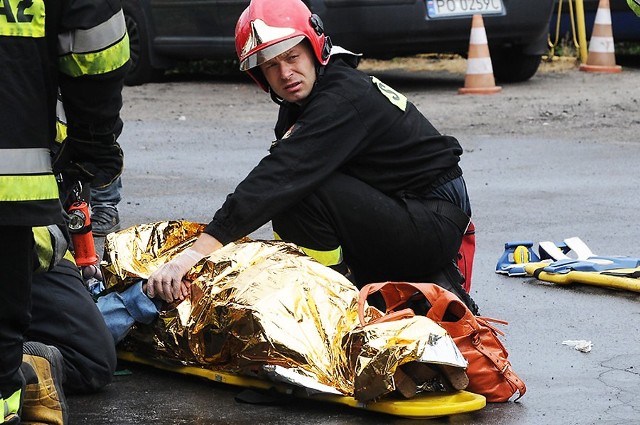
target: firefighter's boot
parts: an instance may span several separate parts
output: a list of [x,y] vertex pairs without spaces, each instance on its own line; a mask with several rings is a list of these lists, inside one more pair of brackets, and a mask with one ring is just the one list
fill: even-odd
[[[27,383],[24,395],[21,418],[24,425],[31,424],[64,425],[68,424],[68,411],[62,385],[65,378],[65,373],[62,355],[56,347],[50,346],[37,342],[26,342],[24,345],[22,370]],[[35,382],[29,379],[33,374],[36,378]]]

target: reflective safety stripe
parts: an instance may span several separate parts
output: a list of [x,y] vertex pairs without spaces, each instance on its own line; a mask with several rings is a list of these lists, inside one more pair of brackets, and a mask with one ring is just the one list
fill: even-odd
[[0,156],[0,174],[37,174],[52,173],[51,157],[49,149],[43,148],[18,148],[14,149],[2,149]]
[[321,251],[309,249],[310,248],[300,247],[307,255],[313,258],[321,264],[327,266],[332,266],[340,264],[342,261],[342,248],[340,247],[330,251]]
[[10,176],[0,176],[0,202],[11,201],[24,201],[47,200],[59,199],[57,182],[52,173],[46,175]]
[[78,29],[58,35],[58,52],[61,56],[70,53],[89,53],[104,50],[122,40],[126,33],[126,28],[123,11],[121,10],[106,21],[94,27],[87,29]]
[[65,109],[60,97],[57,98],[56,108],[56,112],[57,120],[62,123],[66,124],[67,121]]
[[48,231],[47,227],[34,227],[32,230],[34,237],[39,266],[36,271],[41,273],[50,270],[51,262],[53,258],[53,246],[50,232]]
[[[340,246],[335,249],[327,251],[315,250],[308,248],[303,247],[298,245],[298,247],[304,251],[307,256],[314,258],[318,262],[323,265],[328,267],[338,265],[343,261],[342,250]],[[282,238],[274,231],[274,238],[277,240],[282,240]]]
[[48,225],[47,228],[52,238],[53,244],[53,255],[51,267],[55,266],[66,254],[68,251],[68,243],[61,229],[56,225]]
[[45,6],[43,0],[2,0],[0,8],[0,36],[9,36],[26,37],[41,38],[45,36]]
[[4,411],[3,413],[5,418],[11,414],[17,414],[20,408],[21,401],[21,397],[22,389],[16,391],[9,397],[4,399],[0,398],[0,401],[3,401],[2,406]]
[[76,264],[75,259],[72,253],[68,250],[67,250],[63,258],[71,262],[75,265]]
[[59,227],[56,225],[36,227],[32,229],[36,246],[36,250],[38,257],[39,266],[36,272],[44,272],[49,271],[66,255],[68,246],[67,241]]
[[126,64],[129,59],[129,39],[127,34],[121,40],[107,49],[93,53],[70,53],[59,58],[59,67],[60,71],[70,76],[75,77],[86,75],[94,75],[103,74],[117,69]]
[[371,80],[376,86],[381,93],[394,105],[404,112],[407,106],[407,98],[403,95],[384,83],[376,77],[370,76]]
[[57,121],[56,126],[56,136],[55,141],[58,143],[62,143],[67,137],[67,127],[63,122],[59,121]]
[[57,119],[56,126],[56,136],[55,141],[59,143],[63,142],[67,138],[66,114],[63,103],[58,96],[56,107],[56,115]]

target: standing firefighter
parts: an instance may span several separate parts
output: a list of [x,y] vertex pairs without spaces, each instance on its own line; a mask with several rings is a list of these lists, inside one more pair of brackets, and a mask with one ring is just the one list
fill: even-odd
[[63,424],[67,416],[62,385],[61,354],[56,348],[40,343],[23,343],[23,337],[31,321],[31,292],[32,274],[35,269],[33,227],[64,223],[50,153],[56,134],[56,97],[59,89],[66,108],[68,123],[68,135],[56,164],[67,176],[82,176],[99,184],[107,184],[117,178],[122,168],[122,153],[114,138],[122,126],[119,116],[123,79],[129,56],[128,41],[119,0],[5,0],[0,8],[0,232],[3,237],[0,246],[0,391],[1,423],[33,422]]
[[260,162],[226,199],[193,247],[163,266],[148,279],[147,291],[170,301],[186,296],[187,285],[181,286],[182,277],[202,256],[255,230],[270,220],[277,237],[296,244],[321,263],[345,274],[359,287],[371,282],[387,281],[437,282],[456,293],[475,309],[475,304],[461,288],[462,278],[454,262],[470,219],[471,210],[459,160],[463,150],[455,138],[440,134],[406,97],[382,82],[355,69],[359,57],[343,49],[333,46],[324,32],[321,20],[299,0],[253,0],[240,17],[236,27],[236,48],[241,67],[281,106],[270,153]]

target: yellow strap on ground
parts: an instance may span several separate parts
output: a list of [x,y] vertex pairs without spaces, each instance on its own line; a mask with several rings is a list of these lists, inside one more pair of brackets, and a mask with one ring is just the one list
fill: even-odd
[[451,393],[422,393],[412,399],[384,399],[375,402],[365,403],[357,401],[353,397],[329,394],[317,394],[309,395],[303,389],[291,385],[238,375],[228,372],[213,370],[195,366],[185,366],[142,357],[131,352],[119,351],[118,355],[119,359],[149,366],[185,375],[196,376],[213,381],[247,388],[275,390],[279,393],[307,399],[338,404],[369,411],[413,419],[429,419],[476,411],[485,407],[486,401],[484,396],[466,391],[459,391]]

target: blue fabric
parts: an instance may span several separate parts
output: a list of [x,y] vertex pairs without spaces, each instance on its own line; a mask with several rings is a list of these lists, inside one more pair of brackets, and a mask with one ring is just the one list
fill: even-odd
[[459,207],[471,218],[472,213],[468,196],[466,185],[464,178],[460,176],[433,189],[430,195],[450,202]]
[[112,292],[101,297],[97,301],[98,308],[102,314],[105,322],[114,339],[116,344],[122,340],[128,333],[132,326],[137,322],[148,324],[152,322],[157,317],[158,311],[161,301],[150,299],[142,290],[142,280],[120,293]]
[[100,190],[91,188],[91,205],[95,207],[96,206],[110,206],[114,207],[118,205],[121,200],[121,194],[122,184],[121,177],[118,177],[113,183],[106,187]]

